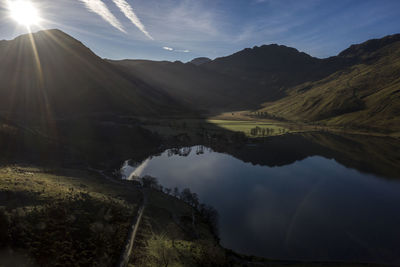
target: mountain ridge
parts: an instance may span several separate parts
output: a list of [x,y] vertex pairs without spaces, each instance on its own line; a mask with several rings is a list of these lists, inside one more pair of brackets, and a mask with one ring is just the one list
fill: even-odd
[[[350,46],[336,56],[323,59],[316,58],[290,47],[274,44],[244,49],[229,56],[214,59],[200,58],[201,64],[163,61],[137,60],[109,60],[100,58],[82,43],[59,30],[48,30],[28,35],[23,35],[9,41],[0,41],[0,57],[3,61],[0,71],[0,106],[3,114],[18,113],[40,117],[49,116],[50,113],[60,116],[105,112],[151,116],[204,112],[227,112],[241,110],[254,110],[294,121],[318,122],[360,126],[365,127],[370,118],[374,117],[378,128],[394,126],[398,112],[396,101],[399,72],[398,64],[400,47],[400,33]],[[384,125],[378,118],[391,122]],[[354,123],[356,118],[364,123]],[[350,115],[359,114],[352,119]]]
[[[363,45],[353,47],[344,54],[356,52],[354,57],[359,58],[358,63],[337,72],[319,81],[306,83],[293,88],[288,91],[288,96],[276,102],[265,103],[264,108],[258,111],[271,115],[276,115],[292,121],[303,121],[352,128],[361,128],[373,131],[393,132],[400,131],[400,40],[387,42],[386,37],[382,40],[372,40],[374,49],[369,49],[363,54],[358,52]],[[371,47],[368,40],[364,45]],[[377,47],[376,43],[383,44]]]
[[[184,99],[186,103],[200,109],[224,110],[229,111],[233,109],[253,109],[265,102],[276,101],[286,96],[289,88],[308,82],[317,81],[329,76],[337,71],[358,63],[362,60],[343,56],[335,56],[323,59],[313,57],[296,49],[282,45],[272,44],[243,49],[229,56],[221,57],[196,65],[165,61],[152,61],[130,60],[130,67],[125,63],[129,60],[122,61],[110,60],[113,65],[122,65],[131,75],[144,76],[147,81],[151,80],[153,86],[159,87],[167,91],[172,97]],[[200,91],[213,96],[207,99],[207,96],[199,96]],[[155,69],[161,75],[151,75]],[[164,70],[159,70],[161,65]],[[237,103],[239,98],[241,103]]]
[[42,117],[51,113],[57,116],[68,116],[74,114],[80,114],[98,112],[113,112],[154,115],[170,111],[179,106],[176,101],[158,89],[149,87],[148,84],[139,79],[134,79],[121,72],[109,63],[99,57],[82,43],[69,35],[59,30],[46,30],[35,33],[23,35],[9,41],[3,41],[0,47],[0,57],[2,61],[0,68],[0,103],[2,111],[12,114],[21,113],[25,116],[31,115]]

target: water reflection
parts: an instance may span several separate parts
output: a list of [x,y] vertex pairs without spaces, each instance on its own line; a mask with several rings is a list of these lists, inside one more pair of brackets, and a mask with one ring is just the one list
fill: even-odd
[[[355,261],[400,264],[400,181],[384,179],[372,174],[368,174],[343,166],[339,161],[348,162],[346,157],[335,154],[334,146],[323,152],[320,144],[297,143],[297,148],[306,145],[320,155],[325,152],[326,157],[307,155],[302,150],[289,156],[281,155],[288,149],[283,144],[295,144],[284,140],[274,148],[274,144],[266,144],[259,146],[249,146],[231,152],[235,157],[203,147],[196,147],[169,150],[152,158],[132,169],[134,174],[140,168],[140,175],[150,175],[158,178],[163,186],[171,188],[178,187],[182,189],[187,187],[199,194],[200,200],[215,207],[220,215],[220,235],[224,246],[243,253],[279,259],[292,259],[334,261]],[[353,161],[363,162],[364,157],[360,156]],[[388,167],[392,162],[389,157],[385,161]],[[343,155],[355,155],[350,152],[343,151]],[[363,164],[353,163],[353,167]],[[339,160],[330,159],[338,156]],[[253,165],[260,162],[265,164]]]

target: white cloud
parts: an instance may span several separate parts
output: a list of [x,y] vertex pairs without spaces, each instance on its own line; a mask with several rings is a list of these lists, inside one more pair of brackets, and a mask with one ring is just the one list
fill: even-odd
[[100,16],[107,22],[122,32],[126,33],[126,32],[121,24],[118,20],[101,0],[78,0],[83,3],[84,3],[88,10],[99,15]]
[[175,49],[170,47],[164,46],[163,49],[169,51],[173,51],[181,53],[189,53],[190,51],[191,50],[183,49]]
[[129,3],[124,0],[113,0],[113,1],[125,16],[141,31],[150,39],[153,40],[153,38],[146,29],[145,27],[135,13],[133,9],[129,4]]

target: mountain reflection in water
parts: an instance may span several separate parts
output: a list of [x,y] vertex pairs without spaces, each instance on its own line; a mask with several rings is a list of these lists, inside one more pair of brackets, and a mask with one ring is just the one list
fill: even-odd
[[308,134],[306,135],[290,135],[278,138],[269,138],[265,143],[237,148],[216,148],[212,149],[201,146],[168,150],[161,154],[149,158],[144,165],[140,165],[132,171],[140,170],[139,176],[150,175],[158,178],[163,186],[171,188],[188,188],[199,194],[201,201],[214,206],[220,214],[220,233],[222,245],[242,253],[278,259],[297,259],[306,260],[368,262],[400,264],[400,187],[398,158],[400,144],[399,140],[357,136]]

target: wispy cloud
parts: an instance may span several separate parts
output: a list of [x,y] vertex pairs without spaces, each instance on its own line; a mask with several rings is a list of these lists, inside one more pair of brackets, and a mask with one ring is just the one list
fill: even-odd
[[104,3],[100,0],[78,0],[85,4],[88,10],[99,15],[100,16],[107,22],[122,32],[126,33],[126,32],[123,27],[119,21],[111,12]]
[[176,52],[185,53],[189,53],[190,51],[191,50],[183,49],[175,49],[170,47],[164,46],[165,47],[161,47],[165,50],[169,51],[173,52],[172,51]]
[[150,39],[153,40],[153,38],[146,29],[142,22],[140,20],[135,13],[133,9],[129,4],[129,3],[124,0],[113,0],[113,1],[125,16],[141,31]]

